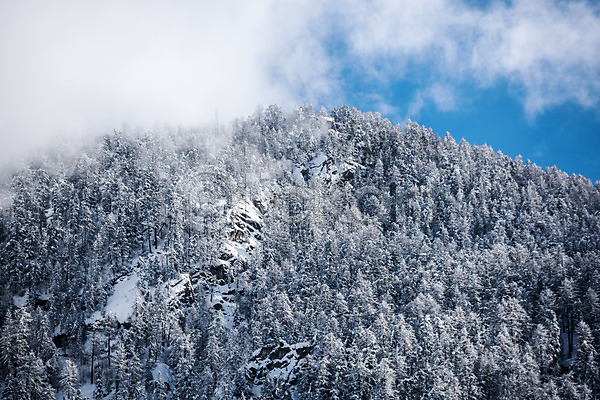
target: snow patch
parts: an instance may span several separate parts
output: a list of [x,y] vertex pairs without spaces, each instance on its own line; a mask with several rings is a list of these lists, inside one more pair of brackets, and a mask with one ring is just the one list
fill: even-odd
[[85,323],[89,325],[94,323],[103,319],[102,313],[99,311],[95,311],[95,312],[85,319]]
[[43,293],[38,296],[39,299],[45,301],[49,301],[51,299],[52,295],[50,293],[46,292],[47,293]]
[[79,390],[81,391],[81,397],[85,399],[85,398],[92,399],[94,398],[95,384],[94,384],[87,383],[82,386],[81,386]]
[[118,321],[122,323],[128,320],[132,315],[136,299],[139,293],[139,289],[136,287],[139,280],[137,273],[134,273],[124,278],[114,286],[114,293],[108,298],[104,314],[113,313]]
[[151,371],[154,382],[161,382],[169,384],[170,388],[174,386],[173,374],[169,366],[162,362],[158,362],[155,367]]
[[251,257],[247,250],[242,247],[239,243],[228,240],[224,241],[225,250],[236,259],[243,261],[249,261]]
[[191,288],[191,283],[189,274],[182,273],[178,279],[173,279],[169,281],[169,288],[172,299],[180,297],[187,289]]
[[17,307],[21,307],[26,305],[29,300],[29,291],[27,290],[23,296],[13,296],[13,304]]
[[290,159],[286,163],[287,168],[289,171],[291,175],[293,180],[298,183],[299,182],[303,182],[302,169],[302,168],[295,165],[294,164]]

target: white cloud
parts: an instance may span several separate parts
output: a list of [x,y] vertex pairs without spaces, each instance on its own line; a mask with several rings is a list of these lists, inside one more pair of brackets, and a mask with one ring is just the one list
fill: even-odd
[[547,0],[518,0],[511,8],[505,7],[499,8],[482,19],[481,37],[474,48],[471,68],[485,81],[504,78],[523,89],[525,110],[530,114],[541,112],[547,107],[569,101],[573,101],[584,106],[591,106],[600,100],[600,54],[597,50],[600,46],[600,10],[588,3],[580,2],[554,2]]
[[454,110],[456,106],[456,100],[455,95],[453,89],[449,86],[436,83],[431,86],[427,91],[429,96],[435,104],[438,109],[445,111]]
[[134,127],[149,128],[155,123],[195,124],[202,120],[212,120],[217,109],[221,121],[251,113],[258,104],[280,103],[288,107],[305,99],[318,99],[321,95],[334,92],[335,79],[328,79],[331,68],[317,35],[305,28],[318,15],[304,4],[293,2],[258,1],[204,2],[178,0],[171,2],[137,0],[126,2],[111,0],[99,2],[41,1],[25,1],[0,3],[0,97],[0,135],[3,145],[0,151],[0,160],[29,148],[57,132],[108,132],[124,123]]
[[[472,23],[472,17],[460,3],[443,0],[416,0],[402,1],[376,0],[372,2],[364,2],[356,0],[345,12],[346,18],[346,26],[350,34],[351,47],[355,53],[371,56],[377,56],[391,54],[397,58],[412,57],[417,57],[417,63],[420,57],[428,57],[442,55],[447,61],[451,61],[455,58],[458,35]],[[448,40],[447,34],[452,34],[452,40]],[[430,51],[437,54],[425,54]]]
[[[383,75],[386,80],[390,74],[405,78],[409,68],[427,69],[432,82],[449,80],[467,83],[473,81],[484,88],[504,79],[522,93],[525,111],[532,116],[551,106],[571,101],[587,107],[597,104],[600,99],[600,35],[600,9],[591,3],[582,1],[567,2],[556,0],[516,0],[512,2],[492,2],[490,6],[482,9],[469,7],[461,2],[446,0],[410,0],[401,2],[378,0],[372,2],[355,1],[345,12],[351,51],[363,60],[366,70],[383,57],[393,60]],[[438,107],[444,109],[448,103],[436,101],[443,93],[433,83],[433,88],[424,88]]]
[[419,114],[425,105],[425,99],[422,92],[417,91],[408,105],[407,110],[407,114],[404,119],[414,119],[418,118]]
[[[407,107],[407,114],[404,118],[414,120],[418,119],[423,108],[429,103],[433,103],[440,111],[446,111],[455,110],[457,106],[457,97],[453,88],[447,84],[433,83],[432,85],[416,91],[413,95]],[[392,111],[391,108],[388,112]],[[381,111],[385,113],[387,111]]]

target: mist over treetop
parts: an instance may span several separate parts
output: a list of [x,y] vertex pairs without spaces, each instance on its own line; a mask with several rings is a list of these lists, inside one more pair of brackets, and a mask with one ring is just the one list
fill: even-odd
[[436,0],[395,2],[386,0],[367,2],[353,0],[335,4],[262,0],[251,4],[238,0],[219,4],[182,0],[174,4],[157,1],[79,3],[28,0],[0,3],[0,53],[5,61],[0,67],[0,160],[12,160],[53,142],[57,134],[72,138],[109,132],[125,123],[148,131],[156,124],[191,126],[212,121],[216,111],[223,123],[252,113],[256,104],[278,103],[287,108],[306,103],[332,108],[339,104],[352,104],[363,110],[376,110],[397,123],[410,118],[477,143],[488,143],[514,157],[518,153],[542,166],[557,165],[562,169],[597,179],[598,121],[600,58],[600,13],[592,2],[547,0],[503,2],[493,1],[481,4],[465,1]]

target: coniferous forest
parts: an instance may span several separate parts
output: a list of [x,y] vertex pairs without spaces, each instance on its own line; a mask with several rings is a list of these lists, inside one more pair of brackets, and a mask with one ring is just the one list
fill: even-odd
[[2,190],[9,194],[0,211],[0,398],[5,399],[366,399],[600,399],[600,187],[585,178],[511,158],[488,147],[441,136],[413,122],[398,127],[375,113],[364,113],[345,106],[327,113],[305,105],[289,112],[272,105],[232,124],[231,128],[177,129],[139,134],[117,131],[93,140],[74,156],[42,156],[14,175]]

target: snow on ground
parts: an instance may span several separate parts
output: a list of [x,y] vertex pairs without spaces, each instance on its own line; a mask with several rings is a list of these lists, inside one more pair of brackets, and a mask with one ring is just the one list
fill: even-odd
[[13,296],[13,304],[17,307],[21,307],[25,305],[26,305],[29,300],[29,291],[26,291],[24,295],[22,296]]
[[81,392],[82,398],[84,398],[93,399],[94,397],[95,385],[93,384],[87,383],[85,384],[79,388]]
[[[84,320],[87,325],[103,320],[109,314],[114,314],[117,320],[121,323],[128,321],[132,315],[137,299],[139,298],[140,292],[137,286],[140,277],[136,271],[118,281],[113,288],[113,292],[107,300],[106,305],[103,310],[97,310]],[[185,293],[186,289],[191,288],[191,283],[189,274],[180,274],[179,277],[175,278],[163,283],[171,300],[179,298]],[[150,293],[153,294],[156,289],[155,287],[149,287]]]
[[576,357],[578,342],[576,333],[574,334],[573,341],[573,350],[570,359],[568,356],[568,332],[564,332],[560,334],[561,352],[561,363],[563,366],[570,367],[574,362]]
[[245,248],[237,242],[225,239],[224,243],[225,251],[230,254],[236,259],[243,261],[249,261],[251,256]]
[[133,312],[136,299],[139,293],[139,289],[137,287],[137,282],[139,281],[139,277],[136,272],[124,278],[114,286],[113,294],[108,298],[104,314],[113,313],[118,321],[122,323],[129,319]]
[[154,382],[163,382],[168,383],[170,387],[174,387],[174,381],[173,374],[169,366],[159,361],[151,371]]
[[101,312],[99,311],[95,311],[94,313],[89,316],[91,317],[86,318],[85,321],[86,324],[92,324],[103,319],[103,316]]
[[322,176],[326,171],[326,162],[329,160],[325,153],[319,151],[316,156],[306,164],[306,166],[310,172],[311,179],[317,176]]
[[291,160],[286,161],[286,165],[289,171],[292,176],[292,179],[297,183],[305,181],[302,175],[302,168],[295,165],[294,164]]
[[168,289],[170,293],[171,298],[178,298],[184,293],[186,289],[191,288],[191,283],[189,274],[183,273],[178,278],[169,280],[168,285]]
[[38,296],[38,299],[46,301],[49,301],[51,299],[52,295],[50,293],[46,292],[47,293],[43,293]]

